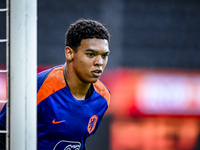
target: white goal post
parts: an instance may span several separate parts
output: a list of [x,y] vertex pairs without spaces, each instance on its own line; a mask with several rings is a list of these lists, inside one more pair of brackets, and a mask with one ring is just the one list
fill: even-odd
[[37,150],[36,141],[37,136],[36,123],[36,110],[37,106],[36,97],[37,89],[36,91],[37,58],[37,0],[9,0],[9,8],[8,6],[9,14],[9,34],[8,38],[9,42],[9,98],[8,103],[9,117],[9,125],[8,123],[9,135],[8,146],[9,150]]

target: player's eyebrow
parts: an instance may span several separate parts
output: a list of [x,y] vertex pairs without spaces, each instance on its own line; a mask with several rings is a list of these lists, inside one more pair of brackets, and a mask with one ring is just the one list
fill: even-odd
[[[91,49],[87,49],[84,51],[88,52],[99,53],[99,51]],[[105,54],[109,54],[110,52],[111,51],[106,51]]]

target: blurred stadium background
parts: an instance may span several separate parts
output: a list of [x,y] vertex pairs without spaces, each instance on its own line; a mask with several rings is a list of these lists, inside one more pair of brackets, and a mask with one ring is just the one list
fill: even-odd
[[[147,0],[101,0],[97,1],[89,0],[85,1],[79,0],[70,1],[62,0],[57,1],[53,0],[38,1],[38,72],[55,65],[63,64],[65,61],[64,53],[65,41],[65,33],[69,25],[80,18],[88,18],[100,21],[107,27],[111,35],[110,49],[111,51],[108,64],[101,79],[109,88],[111,92],[111,104],[96,134],[90,137],[87,142],[87,146],[89,150],[173,150],[190,150],[199,149],[200,139],[200,70],[200,1],[196,0],[170,0],[166,1],[156,0],[151,1]],[[0,73],[0,100],[6,99],[6,73]],[[6,35],[6,14],[0,11],[0,39],[5,39]],[[6,43],[0,43],[0,69],[4,69],[6,65]],[[5,8],[6,0],[0,0],[0,8]]]

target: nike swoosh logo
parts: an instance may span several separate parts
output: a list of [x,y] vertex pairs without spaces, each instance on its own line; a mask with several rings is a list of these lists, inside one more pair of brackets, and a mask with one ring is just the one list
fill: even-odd
[[55,119],[51,122],[54,124],[58,124],[66,121],[66,120],[59,121],[55,121]]

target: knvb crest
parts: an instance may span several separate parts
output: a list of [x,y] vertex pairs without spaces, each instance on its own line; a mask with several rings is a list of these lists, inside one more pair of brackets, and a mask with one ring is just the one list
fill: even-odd
[[88,128],[87,128],[90,135],[94,130],[95,129],[98,118],[97,115],[94,115],[89,119]]

